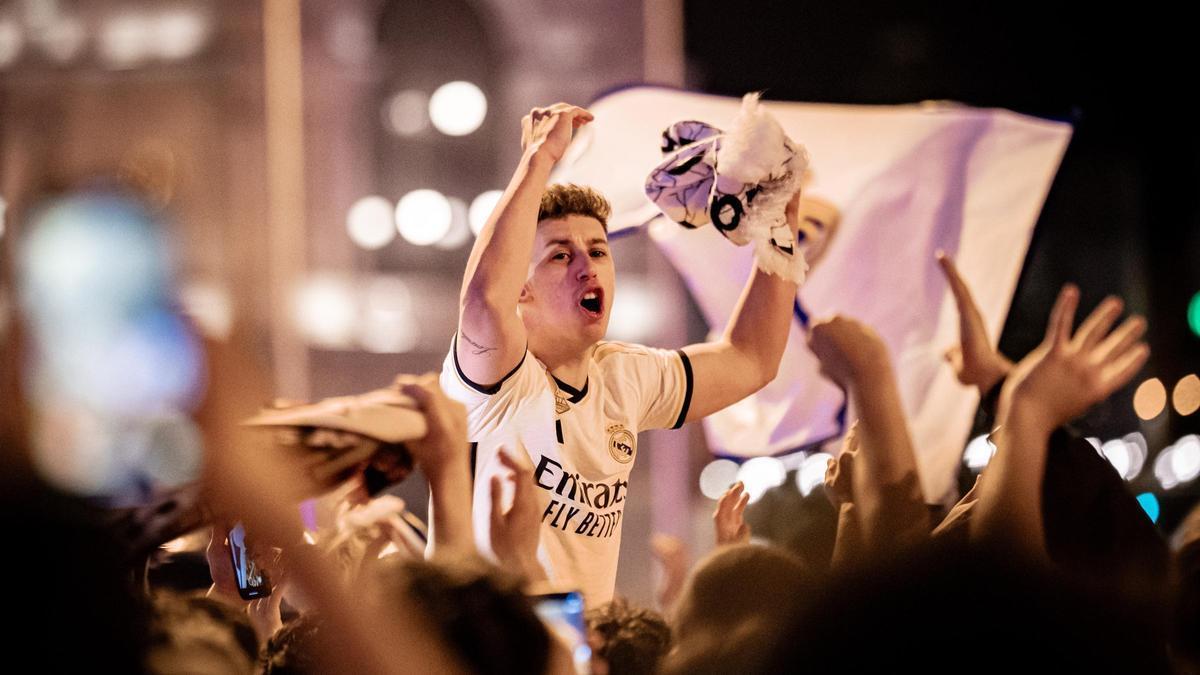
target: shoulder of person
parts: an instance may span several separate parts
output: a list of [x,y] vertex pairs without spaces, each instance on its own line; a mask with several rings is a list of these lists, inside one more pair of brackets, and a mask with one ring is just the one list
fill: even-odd
[[664,351],[643,345],[617,341],[600,341],[593,352],[592,358],[595,362],[601,363],[607,360],[624,356],[652,356]]

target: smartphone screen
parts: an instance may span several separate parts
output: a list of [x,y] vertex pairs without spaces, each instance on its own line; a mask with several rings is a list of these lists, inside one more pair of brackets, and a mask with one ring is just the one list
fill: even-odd
[[571,650],[576,672],[583,674],[590,673],[591,650],[589,645],[586,624],[584,618],[584,597],[578,592],[567,592],[538,595],[533,596],[535,611],[547,626],[566,642]]
[[239,522],[229,531],[228,538],[234,572],[238,587],[239,594],[243,599],[248,600],[269,596],[271,592],[271,586],[265,573],[257,564],[250,552],[250,547],[247,542],[243,525]]

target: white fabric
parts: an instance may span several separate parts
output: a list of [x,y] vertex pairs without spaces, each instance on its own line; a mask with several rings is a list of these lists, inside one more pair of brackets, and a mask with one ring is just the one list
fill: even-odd
[[[457,368],[452,347],[444,362],[440,382],[447,394],[467,406],[469,440],[478,444],[475,451],[473,512],[478,548],[490,555],[489,517],[491,476],[508,474],[496,455],[500,446],[515,452],[524,451],[532,464],[542,518],[539,556],[552,582],[581,589],[590,607],[611,600],[615,582],[622,522],[631,468],[636,458],[636,437],[641,430],[672,427],[682,420],[690,390],[690,378],[680,353],[615,342],[601,342],[593,349],[583,396],[573,403],[539,361],[527,352],[520,366],[489,395],[466,381]],[[563,443],[558,442],[556,421],[561,422]],[[567,410],[556,412],[556,394]]]
[[[976,299],[993,339],[999,338],[1034,225],[1071,134],[1071,126],[1001,111],[952,105],[860,106],[765,102],[789,136],[805,144],[812,161],[812,178],[805,191],[834,203],[843,211],[840,230],[798,294],[803,307],[815,318],[841,311],[875,327],[890,347],[917,449],[923,488],[928,499],[943,499],[950,493],[978,395],[960,386],[940,355],[957,341],[957,319],[952,297],[934,262],[934,251],[940,248],[954,256]],[[619,91],[589,106],[596,120],[584,128],[553,178],[597,187],[614,204],[609,233],[654,221],[659,212],[643,195],[642,180],[660,161],[661,131],[678,119],[700,119],[719,127],[729,124],[740,108],[740,100],[646,87]],[[843,401],[840,390],[819,378],[800,325],[794,326],[778,379],[758,394],[707,419],[705,427],[711,447],[718,452],[746,456],[774,454],[825,438],[839,429],[833,417]],[[660,217],[650,233],[685,280],[713,331],[722,330],[753,262],[752,251],[734,248],[709,227],[689,231]]]

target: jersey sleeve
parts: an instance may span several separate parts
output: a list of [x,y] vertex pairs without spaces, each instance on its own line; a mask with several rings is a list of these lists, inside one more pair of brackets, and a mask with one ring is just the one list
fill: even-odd
[[473,442],[491,426],[498,424],[516,409],[524,401],[534,396],[546,386],[544,372],[536,360],[526,351],[517,365],[499,381],[488,386],[473,382],[463,372],[458,362],[454,340],[452,340],[439,377],[439,383],[446,394],[466,407],[468,415],[468,437]]
[[597,349],[596,358],[606,368],[611,368],[611,374],[618,387],[628,391],[631,399],[637,401],[639,430],[662,428],[679,428],[686,419],[693,391],[693,376],[689,358],[680,350],[667,350],[613,342],[603,344]]

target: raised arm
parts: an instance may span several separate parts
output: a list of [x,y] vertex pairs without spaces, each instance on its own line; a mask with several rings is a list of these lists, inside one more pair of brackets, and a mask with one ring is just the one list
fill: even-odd
[[592,115],[582,108],[560,103],[548,108],[535,109],[522,120],[522,144],[524,152],[505,192],[475,241],[465,272],[461,293],[456,352],[459,367],[470,380],[486,387],[498,382],[519,363],[526,347],[526,332],[516,310],[521,292],[527,277],[536,228],[540,201],[552,168],[561,158],[570,142],[573,130],[592,120]]
[[852,473],[852,493],[866,549],[883,550],[908,543],[928,533],[928,519],[920,492],[915,455],[891,361],[885,343],[871,328],[853,319],[837,316],[813,325],[810,331],[809,346],[821,362],[821,373],[846,390],[858,415],[856,434],[859,449]]
[[[520,575],[529,583],[548,582],[547,574],[536,557],[540,538],[539,509],[534,492],[534,477],[533,466],[527,458],[501,448],[498,455],[499,462],[510,472],[506,476],[494,475],[490,480],[491,509],[490,514],[490,537],[492,549],[500,566]],[[505,481],[511,483],[512,503],[505,508],[503,495]]]
[[469,449],[465,409],[461,404],[448,398],[439,387],[435,375],[427,374],[417,378],[402,375],[396,383],[401,392],[413,398],[426,418],[428,429],[427,436],[407,443],[417,464],[425,474],[430,487],[431,503],[430,521],[433,538],[429,550],[430,558],[476,554],[472,516],[472,500]]
[[[697,420],[724,408],[756,392],[774,379],[787,342],[798,287],[796,283],[764,272],[755,267],[720,341],[690,345],[684,348],[690,362],[694,378],[693,393],[686,421]],[[798,206],[800,195],[798,191],[787,207],[787,219],[794,232],[798,229]]]
[[977,387],[982,398],[1012,369],[1013,363],[995,348],[987,333],[983,318],[966,283],[961,277],[953,260],[942,251],[937,251],[937,262],[950,287],[959,315],[960,344],[949,349],[945,355],[955,372],[957,379],[964,385]]
[[1122,301],[1111,296],[1099,305],[1072,336],[1071,331],[1079,294],[1074,286],[1065,286],[1052,311],[1043,342],[1012,369],[1002,389],[998,417],[1001,426],[996,434],[996,453],[979,484],[976,513],[970,522],[970,538],[977,543],[1005,547],[1036,559],[1046,559],[1042,512],[1042,488],[1049,437],[1056,428],[1070,421],[1129,381],[1143,365],[1150,351],[1140,339],[1146,324],[1140,317],[1131,317],[1110,334],[1109,330],[1122,311]]

